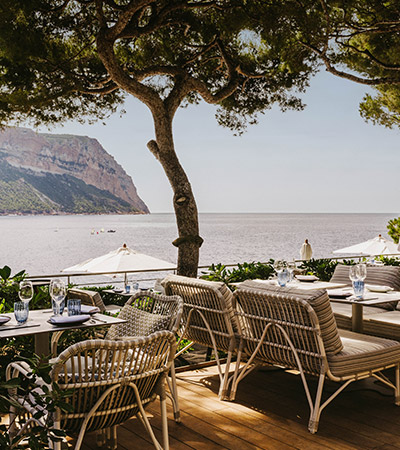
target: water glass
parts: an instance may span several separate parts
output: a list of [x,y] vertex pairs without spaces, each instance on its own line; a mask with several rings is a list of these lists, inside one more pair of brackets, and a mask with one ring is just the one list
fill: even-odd
[[130,293],[130,285],[126,285],[125,287],[125,291],[126,293]]
[[29,303],[20,301],[21,302],[15,302],[14,305],[14,313],[16,321],[20,324],[24,324],[28,319],[29,311]]
[[288,283],[289,279],[289,273],[287,269],[285,269],[278,272],[277,277],[279,286],[284,287]]
[[69,316],[81,315],[81,300],[79,299],[69,299],[67,302],[68,317]]
[[53,314],[56,315],[62,315],[65,308],[65,298],[59,305],[53,300],[52,299],[52,304]]
[[365,284],[363,280],[357,280],[352,282],[353,286],[354,295],[355,295],[357,299],[363,299],[364,293]]

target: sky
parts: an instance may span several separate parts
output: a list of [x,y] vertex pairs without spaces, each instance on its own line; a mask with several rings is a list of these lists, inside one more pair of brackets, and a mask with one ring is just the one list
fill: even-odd
[[[236,138],[231,131],[218,125],[215,118],[216,107],[205,103],[178,110],[174,120],[174,135],[176,151],[192,185],[199,211],[203,213],[236,212],[251,213],[273,212],[392,213],[399,214],[400,182],[400,129],[391,130],[365,122],[359,115],[358,106],[368,88],[321,72],[313,78],[307,91],[302,97],[306,107],[304,111],[291,111],[283,113],[276,107],[260,116],[258,125],[248,127],[244,135]],[[154,137],[153,123],[148,107],[131,97],[125,104],[126,115],[115,114],[104,123],[88,125],[71,122],[50,129],[50,133],[62,133],[84,135],[97,139],[133,179],[139,195],[153,213],[173,212],[171,188],[161,166],[146,147],[147,142]],[[48,128],[37,128],[38,132],[49,132]]]

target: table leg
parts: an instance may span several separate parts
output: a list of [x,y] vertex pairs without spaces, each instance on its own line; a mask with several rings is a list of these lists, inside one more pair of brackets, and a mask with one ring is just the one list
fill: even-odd
[[35,353],[38,355],[43,355],[48,356],[50,353],[50,345],[49,347],[50,333],[49,332],[45,333],[35,334]]
[[358,303],[352,303],[352,331],[353,331],[361,333],[363,332],[363,308],[362,304]]

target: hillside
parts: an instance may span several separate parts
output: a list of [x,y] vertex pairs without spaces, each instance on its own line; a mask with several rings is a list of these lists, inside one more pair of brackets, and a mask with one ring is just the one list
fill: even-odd
[[113,213],[149,213],[148,208],[138,195],[132,180],[118,163],[103,148],[97,140],[82,136],[39,134],[24,128],[8,128],[0,133],[0,214],[45,214],[68,213],[102,214]]

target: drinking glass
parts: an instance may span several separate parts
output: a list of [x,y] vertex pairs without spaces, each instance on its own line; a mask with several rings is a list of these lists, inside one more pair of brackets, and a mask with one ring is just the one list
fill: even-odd
[[352,282],[354,294],[357,299],[363,299],[365,285],[363,280],[356,280]]
[[285,267],[283,270],[279,271],[277,277],[279,286],[283,287],[286,286],[286,285],[289,280],[289,272]]
[[32,282],[28,280],[25,280],[20,282],[18,295],[20,299],[23,303],[29,304],[29,303],[33,296],[33,287]]
[[21,301],[19,302],[15,302],[14,305],[14,312],[15,318],[18,323],[19,324],[23,324],[27,322],[29,313],[29,302],[25,302]]
[[359,279],[363,281],[366,278],[367,274],[367,265],[365,263],[361,263],[357,265],[359,277]]
[[81,315],[81,300],[79,299],[68,299],[67,305],[68,315],[69,316]]
[[60,279],[53,279],[50,284],[50,295],[56,307],[55,315],[57,316],[62,315],[61,306],[61,304],[65,298],[66,294],[65,282]]
[[358,265],[352,265],[350,268],[349,272],[349,276],[350,280],[354,282],[355,281],[359,280],[359,272],[357,266]]
[[287,269],[289,273],[289,278],[288,282],[289,282],[293,281],[294,277],[294,271],[296,268],[296,264],[294,260],[293,261],[289,261],[287,264]]

